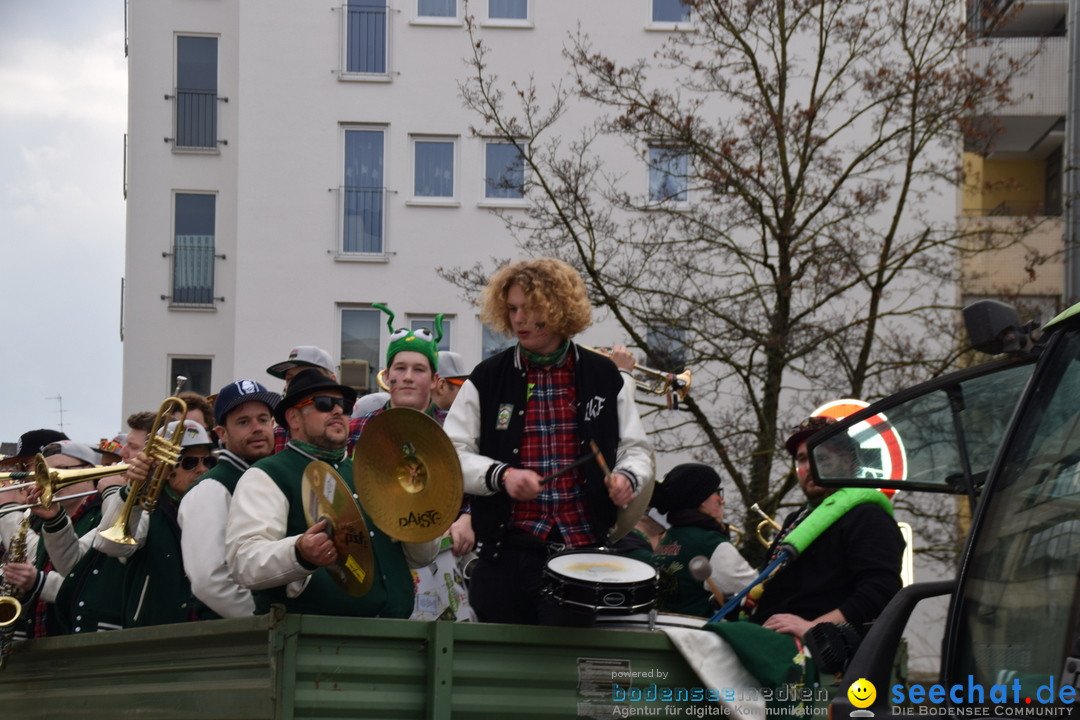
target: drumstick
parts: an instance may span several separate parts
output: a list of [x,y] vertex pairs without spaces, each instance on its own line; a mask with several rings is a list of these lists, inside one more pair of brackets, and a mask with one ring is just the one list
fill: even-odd
[[[608,466],[598,446],[595,441],[590,441],[590,446],[595,456],[597,462],[604,474],[605,482],[605,486],[611,487],[612,475]],[[628,506],[623,504],[622,508],[626,508]]]
[[586,453],[574,461],[569,465],[546,476],[540,479],[539,484],[542,485],[557,477],[581,466],[592,460],[596,456],[592,453]]

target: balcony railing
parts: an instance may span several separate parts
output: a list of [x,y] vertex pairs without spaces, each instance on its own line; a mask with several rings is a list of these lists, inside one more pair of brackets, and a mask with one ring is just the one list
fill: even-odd
[[344,226],[342,252],[349,253],[380,254],[384,252],[385,189],[381,187],[368,187],[347,186],[342,189],[344,215]]
[[1011,93],[1015,102],[1007,107],[986,109],[994,114],[1001,116],[1020,116],[1057,117],[1064,115],[1066,110],[1068,67],[1068,39],[1063,37],[1010,37],[988,39],[983,46],[969,51],[966,61],[969,66],[985,68],[990,64],[1006,72],[1006,63],[1019,62],[1023,68],[1011,83]]
[[176,128],[175,147],[217,149],[217,112],[218,96],[215,90],[177,89],[175,95],[176,117]]
[[171,303],[175,305],[214,305],[214,287],[215,237],[211,235],[181,235],[176,237],[172,255],[173,267],[173,281]]
[[358,2],[351,2],[345,8],[344,57],[344,72],[351,74],[387,74],[388,40],[388,11],[385,0],[362,0]]

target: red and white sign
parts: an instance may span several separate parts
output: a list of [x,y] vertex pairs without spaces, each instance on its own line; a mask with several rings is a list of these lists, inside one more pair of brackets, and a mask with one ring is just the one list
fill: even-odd
[[[892,480],[901,480],[906,479],[907,466],[905,449],[900,435],[892,426],[884,415],[879,413],[851,427],[848,431],[849,436],[858,440],[865,459],[879,459],[879,462],[860,467],[860,476],[866,478],[882,478]],[[865,401],[854,399],[840,399],[825,404],[813,411],[812,415],[830,417],[840,420],[869,406]],[[890,498],[895,494],[896,490],[883,490]]]

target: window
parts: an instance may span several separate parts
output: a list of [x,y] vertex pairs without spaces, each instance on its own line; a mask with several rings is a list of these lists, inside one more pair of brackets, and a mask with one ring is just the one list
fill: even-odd
[[491,20],[513,20],[528,21],[529,0],[488,0],[488,18]]
[[349,0],[346,10],[346,29],[345,72],[360,74],[387,74],[388,27],[387,23],[388,17],[386,0]]
[[492,330],[486,326],[482,327],[482,358],[486,359],[495,355],[504,350],[514,346],[516,343],[516,339]]
[[652,0],[652,23],[688,23],[690,20],[690,7],[681,0]]
[[421,18],[457,18],[457,4],[458,0],[417,0],[417,16]]
[[660,326],[648,329],[646,339],[649,348],[647,365],[661,371],[670,372],[678,372],[686,367],[686,329],[670,326]]
[[194,358],[172,357],[170,361],[170,374],[166,386],[165,394],[171,396],[175,389],[177,375],[188,378],[183,387],[185,392],[193,392],[205,396],[209,395],[213,392],[211,382],[212,359],[206,358]]
[[172,303],[184,305],[212,305],[214,301],[215,223],[216,195],[176,193],[174,205],[174,241],[172,251]]
[[452,199],[455,194],[454,186],[455,144],[454,139],[414,138],[413,144],[414,156],[414,186],[413,195],[417,198]]
[[178,36],[175,103],[175,147],[217,149],[216,119],[217,101],[217,37]]
[[[383,365],[383,360],[380,350],[380,340],[385,331],[382,313],[378,309],[341,308],[341,365],[344,375],[346,368],[362,366],[366,362],[369,375],[365,388],[372,389],[376,388],[376,374]],[[364,387],[362,383],[349,382],[353,386]]]
[[688,172],[689,156],[685,149],[665,146],[650,146],[648,152],[649,174],[649,201],[653,203],[671,202],[676,203],[687,203]]
[[384,225],[384,192],[383,158],[384,134],[382,130],[345,130],[345,157],[343,199],[344,212],[343,253],[382,253],[384,249],[383,235]]
[[495,141],[485,144],[485,197],[491,199],[506,199],[519,200],[524,198],[524,159],[518,145]]
[[[449,351],[451,348],[451,337],[452,319],[444,317],[442,324],[442,328],[443,334],[438,347],[438,351]],[[434,318],[430,319],[412,319],[410,328],[415,331],[416,329],[423,328],[427,329],[434,337],[435,333],[434,324]]]

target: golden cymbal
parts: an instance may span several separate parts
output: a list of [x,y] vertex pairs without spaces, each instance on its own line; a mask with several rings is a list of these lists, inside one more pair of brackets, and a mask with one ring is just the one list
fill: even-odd
[[338,553],[338,560],[326,568],[335,582],[348,594],[358,597],[365,595],[373,585],[375,564],[371,538],[360,508],[355,499],[351,490],[333,467],[323,461],[312,461],[304,470],[302,484],[302,495],[305,517],[309,527],[326,518],[331,539]]
[[625,507],[617,509],[617,518],[616,523],[609,534],[609,543],[613,543],[631,531],[648,509],[655,485],[655,479],[651,477],[641,492]]
[[436,420],[421,412],[406,408],[391,408],[375,416],[366,424],[355,447],[353,460],[354,482],[362,506],[376,526],[395,539],[406,542],[426,542],[441,536],[458,517],[463,495],[463,480],[459,460],[452,443]]

